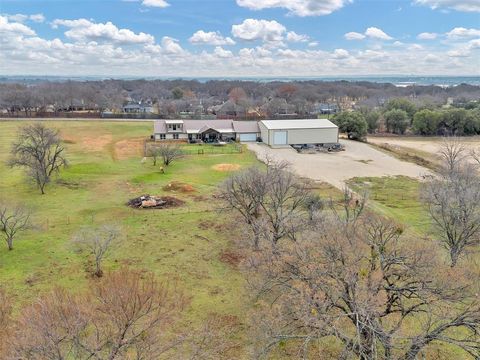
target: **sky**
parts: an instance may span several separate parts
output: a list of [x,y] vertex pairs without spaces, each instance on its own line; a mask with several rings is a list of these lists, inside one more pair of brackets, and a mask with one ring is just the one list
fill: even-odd
[[480,75],[480,0],[81,0],[0,0],[0,75],[118,76],[161,77],[257,77],[403,75]]

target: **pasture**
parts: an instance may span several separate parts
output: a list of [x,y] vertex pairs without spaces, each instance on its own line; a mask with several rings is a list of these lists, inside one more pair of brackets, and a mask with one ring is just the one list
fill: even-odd
[[[172,280],[185,290],[190,299],[185,321],[198,322],[211,313],[233,316],[236,320],[245,304],[242,300],[243,280],[228,250],[232,236],[228,217],[219,210],[220,203],[213,196],[219,183],[229,175],[229,171],[215,170],[217,164],[234,164],[239,168],[247,167],[256,161],[250,152],[222,155],[202,155],[188,156],[169,166],[163,174],[149,161],[141,163],[143,140],[151,132],[151,123],[136,123],[78,122],[48,122],[47,125],[61,130],[70,164],[53,183],[48,185],[44,196],[24,176],[23,169],[9,169],[5,163],[18,128],[26,122],[0,122],[0,201],[24,205],[32,210],[32,218],[35,228],[19,235],[12,251],[7,250],[6,244],[0,244],[0,261],[1,283],[15,299],[17,309],[29,302],[42,292],[60,286],[76,291],[82,290],[89,275],[87,257],[75,251],[70,238],[83,226],[113,223],[120,225],[124,234],[121,242],[112,252],[105,263],[106,270],[126,265],[154,272],[159,278]],[[182,207],[160,210],[134,210],[125,205],[128,200],[143,194],[174,196],[186,202]],[[167,187],[175,181],[189,186],[183,187]]]

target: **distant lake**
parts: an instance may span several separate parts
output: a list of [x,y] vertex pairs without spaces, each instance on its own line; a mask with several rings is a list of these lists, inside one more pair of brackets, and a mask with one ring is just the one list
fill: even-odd
[[46,81],[55,82],[64,82],[68,80],[79,81],[90,81],[110,79],[116,79],[131,80],[136,79],[157,80],[197,80],[203,83],[212,80],[227,80],[268,82],[279,81],[307,81],[311,80],[322,81],[341,81],[356,82],[360,81],[380,83],[390,83],[399,86],[422,85],[435,85],[445,87],[455,86],[461,84],[466,84],[480,86],[480,76],[383,76],[341,76],[307,77],[149,77],[127,76],[116,76],[112,77],[106,76],[35,76],[31,75],[25,76],[20,75],[10,76],[4,76],[0,75],[0,83],[15,82],[28,84]]

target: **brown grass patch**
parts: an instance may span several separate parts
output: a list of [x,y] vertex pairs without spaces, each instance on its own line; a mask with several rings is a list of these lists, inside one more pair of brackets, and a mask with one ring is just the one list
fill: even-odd
[[202,230],[207,230],[212,229],[217,231],[221,231],[225,228],[224,227],[223,225],[211,220],[203,220],[198,223],[198,228]]
[[124,159],[129,158],[135,156],[143,156],[144,138],[137,138],[135,139],[127,139],[116,142],[114,146],[115,158],[118,159]]
[[234,171],[238,170],[240,167],[240,165],[236,164],[223,163],[221,164],[217,164],[211,167],[214,170],[223,172]]
[[84,150],[91,151],[100,151],[112,141],[112,135],[108,134],[107,135],[103,135],[96,137],[83,137],[81,140],[82,146]]
[[234,252],[230,250],[224,250],[220,255],[220,261],[221,261],[234,267],[237,267],[244,258],[244,256],[238,253]]
[[176,192],[187,193],[196,191],[194,187],[188,184],[183,183],[176,181],[172,181],[163,187],[163,190],[166,191]]

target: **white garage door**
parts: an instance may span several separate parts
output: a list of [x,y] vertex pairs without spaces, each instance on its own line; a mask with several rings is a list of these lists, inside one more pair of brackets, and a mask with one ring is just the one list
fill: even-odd
[[240,137],[240,141],[245,142],[252,142],[256,141],[257,137],[257,134],[255,133],[243,133],[245,134],[240,134],[239,139]]
[[275,131],[274,134],[274,145],[286,145],[287,143],[287,131]]

